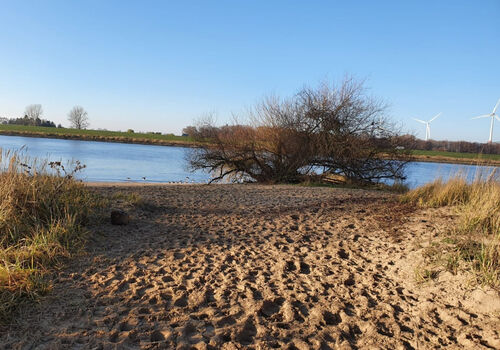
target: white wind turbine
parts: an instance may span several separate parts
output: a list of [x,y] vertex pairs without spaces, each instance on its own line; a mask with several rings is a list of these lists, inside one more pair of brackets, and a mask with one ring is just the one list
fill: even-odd
[[430,138],[430,123],[439,117],[442,113],[440,113],[438,114],[428,121],[424,121],[419,119],[413,118],[415,120],[426,125],[426,132],[425,141],[428,141]]
[[493,132],[494,120],[495,118],[499,120],[500,122],[500,119],[497,114],[496,116],[496,111],[500,104],[500,99],[499,99],[492,112],[492,113],[484,115],[481,115],[473,118],[471,119],[487,118],[491,118],[490,130],[488,143],[492,143]]

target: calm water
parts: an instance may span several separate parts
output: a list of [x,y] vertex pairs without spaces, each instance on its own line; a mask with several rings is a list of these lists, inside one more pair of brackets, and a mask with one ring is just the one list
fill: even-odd
[[[210,175],[200,171],[194,172],[189,172],[186,165],[186,155],[189,148],[101,142],[8,136],[0,135],[0,148],[5,149],[17,150],[24,146],[27,147],[27,154],[34,157],[47,158],[53,161],[60,161],[78,160],[87,166],[77,177],[85,181],[101,181],[106,182],[125,181],[148,182],[205,182],[210,179]],[[479,172],[488,173],[492,171],[492,167],[420,162],[414,162],[407,167],[407,183],[412,188],[432,181],[438,177],[442,177],[445,179],[459,171],[472,178]]]
[[[78,160],[87,166],[77,177],[85,181],[108,182],[132,181],[149,182],[186,182],[205,182],[211,177],[203,172],[196,172],[192,173],[187,170],[185,158],[188,149],[180,147],[171,147],[148,145],[102,142],[71,140],[11,136],[0,136],[0,148],[5,149],[17,150],[24,146],[27,147],[27,155],[35,157],[46,158],[52,161],[61,161]],[[141,179],[146,176],[146,180]]]

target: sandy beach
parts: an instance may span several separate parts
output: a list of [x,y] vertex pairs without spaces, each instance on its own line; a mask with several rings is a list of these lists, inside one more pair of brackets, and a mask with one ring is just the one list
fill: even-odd
[[[25,307],[8,328],[1,330],[0,348],[9,349],[343,349],[363,349],[500,348],[500,299],[494,290],[469,284],[469,275],[443,272],[433,280],[423,283],[416,282],[415,273],[422,261],[422,251],[431,239],[451,225],[455,219],[452,209],[418,209],[398,203],[395,195],[383,192],[315,187],[239,185],[165,185],[91,184],[92,189],[114,199],[114,206],[130,212],[131,222],[125,226],[114,226],[107,222],[93,224],[86,252],[67,263],[57,274],[52,292],[37,305]],[[131,193],[143,199],[134,205],[117,195],[124,197]]]

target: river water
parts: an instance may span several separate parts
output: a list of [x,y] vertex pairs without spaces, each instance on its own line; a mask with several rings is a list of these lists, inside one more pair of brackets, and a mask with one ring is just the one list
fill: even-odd
[[[190,148],[163,146],[87,141],[42,138],[9,136],[0,135],[0,149],[7,150],[19,150],[23,148],[25,154],[31,157],[66,162],[73,160],[78,160],[87,167],[79,172],[77,177],[85,181],[94,182],[190,182],[203,183],[209,181],[212,176],[201,171],[190,172],[188,168],[186,158]],[[493,171],[494,167],[424,162],[413,162],[407,166],[407,184],[413,188],[432,181],[439,177],[446,179],[458,172],[464,174],[470,179],[474,178],[478,173],[487,174]]]

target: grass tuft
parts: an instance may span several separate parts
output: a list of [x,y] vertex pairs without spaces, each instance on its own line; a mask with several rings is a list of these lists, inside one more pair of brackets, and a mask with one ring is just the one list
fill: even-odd
[[489,285],[495,288],[500,288],[500,180],[494,171],[488,177],[477,176],[475,181],[468,183],[463,176],[458,176],[445,183],[441,179],[411,191],[402,196],[402,201],[416,204],[422,207],[434,207],[451,206],[456,207],[459,217],[457,224],[446,232],[446,237],[440,242],[439,247],[434,247],[433,260],[438,255],[446,268],[453,273],[457,272],[459,266],[463,266],[474,271],[478,282]]
[[83,184],[74,179],[74,173],[83,168],[77,161],[69,169],[59,162],[43,162],[25,157],[15,152],[4,152],[0,150],[0,323],[6,322],[18,306],[24,302],[35,300],[50,290],[50,282],[47,277],[48,272],[83,247],[88,232],[83,227],[91,218],[100,204],[100,199],[86,189]]

